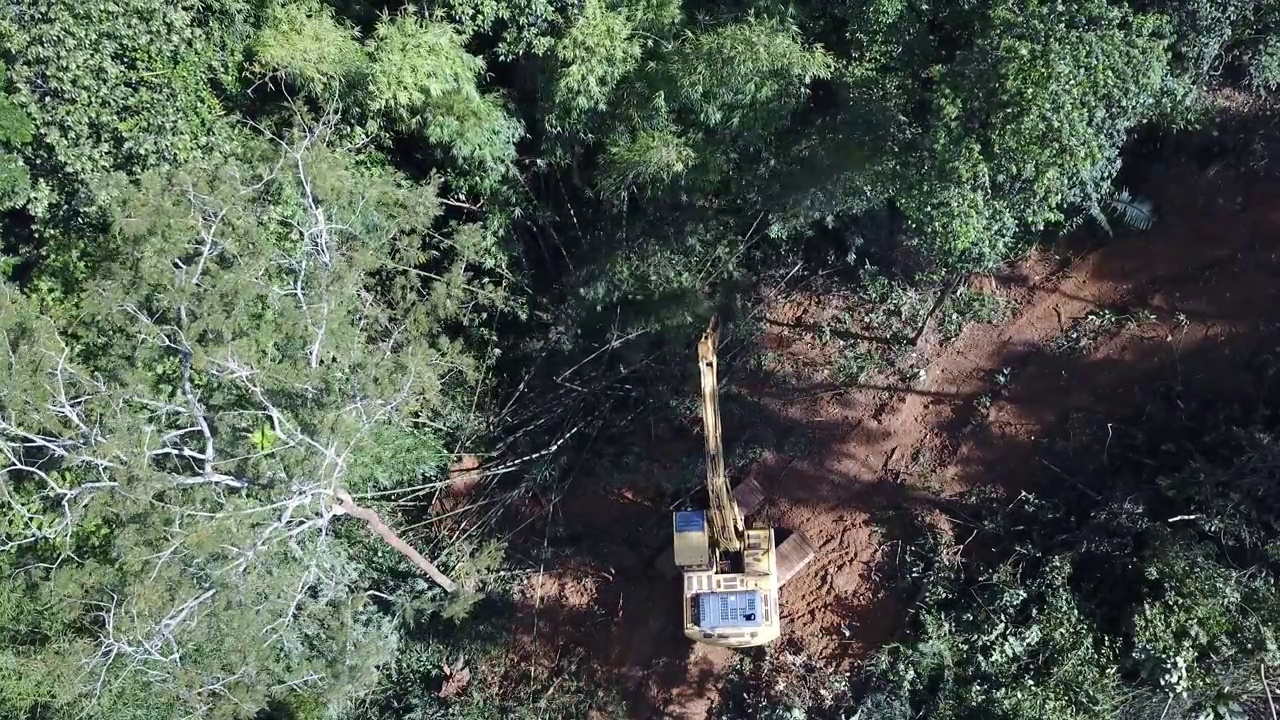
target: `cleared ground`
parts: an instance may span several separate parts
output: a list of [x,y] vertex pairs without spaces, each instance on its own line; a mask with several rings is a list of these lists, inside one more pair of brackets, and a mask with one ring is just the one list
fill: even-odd
[[[748,351],[721,361],[732,387],[726,394],[726,444],[749,442],[767,449],[747,470],[770,494],[765,512],[777,527],[803,531],[818,549],[815,561],[783,590],[784,645],[834,666],[847,666],[896,635],[907,608],[884,592],[877,570],[894,547],[883,540],[891,512],[910,505],[926,511],[950,495],[983,484],[1016,491],[1054,482],[1082,482],[1058,469],[1054,450],[1065,442],[1107,454],[1115,423],[1176,408],[1180,393],[1246,393],[1263,381],[1260,358],[1275,354],[1280,317],[1280,182],[1271,179],[1260,144],[1245,142],[1236,147],[1186,155],[1135,181],[1135,190],[1154,200],[1159,219],[1151,231],[1071,243],[1031,254],[1000,274],[974,280],[973,290],[1004,299],[1005,317],[995,324],[971,324],[947,343],[931,331],[913,357],[909,377],[881,368],[852,383],[830,384],[820,372],[834,360],[822,331],[857,309],[825,294],[798,289],[771,296],[761,348],[771,359],[768,372],[747,372]],[[705,718],[733,657],[729,652],[690,646],[678,631],[676,586],[653,571],[651,560],[669,538],[669,511],[623,493],[584,490],[561,502],[555,512],[583,552],[580,559],[535,575],[527,589],[530,610],[518,641],[536,658],[575,658],[581,675],[622,688],[638,718]],[[667,449],[646,468],[618,468],[628,474],[679,472],[671,456],[699,453],[700,437],[667,437],[655,430],[650,442]],[[865,336],[853,339],[870,347],[882,340],[856,323]]]

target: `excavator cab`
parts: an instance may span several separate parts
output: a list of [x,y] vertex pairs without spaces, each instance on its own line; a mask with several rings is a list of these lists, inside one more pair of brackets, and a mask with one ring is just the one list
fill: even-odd
[[707,486],[711,509],[677,511],[673,516],[673,559],[682,576],[684,635],[697,642],[735,648],[768,644],[779,637],[781,629],[778,599],[779,588],[811,561],[815,552],[801,533],[793,533],[781,547],[776,546],[772,527],[746,527],[744,514],[749,515],[765,500],[761,487],[750,479],[731,491],[724,467],[721,444],[716,353],[719,329],[714,319],[698,344],[707,456]]
[[745,647],[767,644],[780,635],[780,619],[778,615],[778,574],[773,529],[747,529],[746,545],[741,552],[716,552],[695,536],[708,537],[705,530],[695,530],[695,522],[704,522],[701,510],[676,513],[675,545],[695,546],[693,555],[684,555],[677,549],[677,566],[682,570],[684,633],[694,641],[730,647]]

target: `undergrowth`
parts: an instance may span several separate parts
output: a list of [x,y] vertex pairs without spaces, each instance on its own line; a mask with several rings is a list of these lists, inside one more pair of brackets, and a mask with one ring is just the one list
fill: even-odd
[[[1065,356],[1085,356],[1102,342],[1118,333],[1154,323],[1157,318],[1153,312],[1144,308],[1129,309],[1119,308],[1098,308],[1070,321],[1055,338],[1050,341],[1049,348],[1054,353]],[[1175,317],[1175,324],[1178,329],[1186,326],[1186,317]]]
[[761,649],[757,654],[740,656],[726,681],[723,701],[715,710],[711,720],[808,720],[812,718],[852,718],[848,711],[854,699],[853,689],[849,678],[839,673],[833,673],[794,646]]
[[[533,660],[511,643],[518,613],[512,602],[491,594],[468,617],[449,624],[415,625],[408,633],[375,701],[363,705],[354,717],[369,720],[529,720],[548,718],[586,718],[591,711],[609,718],[622,716],[623,704],[608,686],[594,680],[588,672],[590,661],[579,654]],[[451,688],[448,679],[455,670],[465,668],[467,680]],[[326,717],[318,707],[314,715],[294,715],[292,720]]]
[[[927,354],[920,346],[929,342],[945,344],[952,342],[970,325],[1002,322],[1013,309],[1007,299],[960,284],[947,298],[939,298],[946,290],[941,286],[924,286],[893,277],[870,265],[861,267],[851,289],[822,288],[829,293],[828,308],[820,318],[799,320],[789,326],[815,341],[829,359],[819,371],[831,384],[848,389],[875,381],[913,386],[923,380]],[[775,374],[786,372],[780,355],[766,351],[755,357],[754,364],[758,369]],[[919,343],[915,338],[923,327],[926,331]],[[940,300],[940,304],[931,318],[930,313]]]
[[[892,558],[893,593],[908,610],[902,635],[847,678],[822,667],[793,672],[783,655],[765,654],[722,703],[722,718],[805,718],[813,720],[887,720],[995,718],[1006,720],[1236,720],[1271,717],[1280,685],[1280,503],[1280,434],[1262,381],[1257,398],[1193,400],[1172,387],[1168,411],[1143,422],[1115,423],[1107,455],[1081,451],[1071,483],[1045,483],[1037,493],[981,488],[949,502],[944,525],[906,509],[898,511]],[[822,690],[833,685],[852,688],[845,696]]]
[[[911,619],[909,635],[877,656],[866,674],[861,719],[914,717],[949,718],[976,717],[1074,719],[1149,717],[1241,720],[1268,695],[1261,677],[1280,662],[1280,592],[1274,572],[1279,440],[1259,431],[1238,431],[1237,462],[1206,467],[1193,460],[1182,471],[1162,476],[1154,492],[1086,503],[1077,498],[1019,495],[1011,502],[994,491],[981,491],[964,498],[954,512],[955,536],[921,524],[919,537],[904,548],[899,575],[906,589],[924,594],[919,612]],[[956,546],[959,538],[973,544],[963,554]],[[939,559],[960,556],[958,563]]]
[[[942,286],[923,288],[890,277],[868,264],[862,271],[852,310],[843,317],[845,331],[860,332],[902,345],[915,335],[943,290]],[[939,340],[943,342],[954,340],[967,325],[977,323],[994,323],[1005,319],[1010,308],[1005,298],[979,291],[962,283],[941,307],[932,322]]]

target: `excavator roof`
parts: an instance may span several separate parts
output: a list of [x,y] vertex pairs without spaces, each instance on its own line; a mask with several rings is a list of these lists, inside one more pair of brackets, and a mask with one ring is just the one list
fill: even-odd
[[760,590],[740,590],[703,593],[697,595],[698,611],[698,626],[704,631],[713,631],[723,628],[757,628],[763,626],[764,622],[761,610],[763,603]]
[[708,567],[711,561],[709,534],[707,530],[706,513],[701,510],[675,512],[673,520],[674,528],[674,562],[679,567]]

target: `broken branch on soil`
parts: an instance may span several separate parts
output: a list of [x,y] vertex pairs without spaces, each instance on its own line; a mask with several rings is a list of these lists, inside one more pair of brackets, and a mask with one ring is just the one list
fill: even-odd
[[1101,495],[1090,489],[1084,485],[1077,479],[1045,460],[1041,459],[1041,463],[1061,476],[1092,497],[1096,500],[1102,500]]

